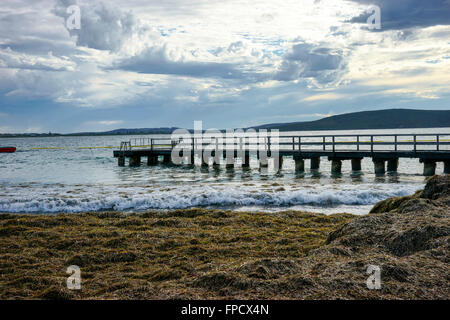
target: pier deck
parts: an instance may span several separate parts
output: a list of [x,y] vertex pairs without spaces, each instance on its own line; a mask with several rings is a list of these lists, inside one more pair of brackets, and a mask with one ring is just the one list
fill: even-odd
[[[296,171],[305,171],[304,160],[311,159],[311,169],[318,170],[320,165],[320,158],[327,157],[332,163],[332,173],[340,173],[342,160],[351,160],[353,171],[360,171],[362,158],[373,158],[375,173],[382,174],[386,172],[386,161],[388,171],[397,171],[399,158],[418,158],[424,165],[424,175],[429,176],[435,174],[436,162],[444,162],[444,173],[450,174],[450,133],[445,134],[409,134],[387,135],[336,135],[302,136],[257,137],[244,135],[231,138],[202,137],[178,138],[136,138],[122,143],[120,150],[114,150],[113,155],[117,158],[120,166],[125,166],[125,159],[129,159],[129,166],[140,166],[142,157],[147,157],[147,165],[157,165],[161,156],[164,163],[185,164],[194,165],[195,157],[199,158],[202,166],[207,167],[211,158],[217,167],[224,157],[228,169],[234,167],[234,158],[241,158],[244,167],[248,167],[250,157],[255,156],[259,159],[262,167],[267,166],[267,158],[273,158],[277,167],[281,170],[284,157],[293,157],[296,163]],[[173,160],[173,154],[177,154],[178,161]]]

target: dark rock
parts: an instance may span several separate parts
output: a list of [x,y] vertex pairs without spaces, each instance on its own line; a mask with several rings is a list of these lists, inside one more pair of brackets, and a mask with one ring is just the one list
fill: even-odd
[[426,226],[421,226],[413,228],[401,233],[386,245],[392,253],[398,256],[403,256],[411,254],[420,251],[428,249],[432,249],[434,247],[431,240],[436,239],[442,237],[450,236],[450,226],[441,226],[430,225]]
[[427,183],[420,197],[429,199],[434,200],[441,198],[445,198],[450,197],[450,175],[444,175],[440,176],[436,175],[428,179]]

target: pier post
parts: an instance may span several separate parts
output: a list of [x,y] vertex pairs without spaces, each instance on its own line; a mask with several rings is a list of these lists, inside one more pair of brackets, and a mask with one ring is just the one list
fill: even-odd
[[304,172],[305,170],[304,159],[300,158],[294,157],[295,165],[295,171],[298,172]]
[[188,162],[189,162],[188,164],[192,166],[195,166],[195,154],[193,151],[189,156]]
[[152,166],[157,165],[158,161],[158,160],[157,156],[148,156],[147,159],[147,164],[148,166]]
[[163,163],[165,164],[169,164],[171,161],[171,156],[169,155],[163,155]]
[[268,168],[268,159],[264,160],[266,161],[260,161],[260,168]]
[[387,165],[387,171],[390,172],[397,172],[399,160],[398,158],[392,158],[394,159],[389,159]]
[[246,152],[243,158],[242,167],[245,168],[250,168],[250,155],[247,153]]
[[[276,169],[281,170],[282,170],[283,164],[283,160],[284,162],[283,156],[279,156],[278,159],[278,168]],[[275,160],[275,166],[277,162]]]
[[374,164],[375,174],[377,175],[381,175],[385,174],[385,160],[381,159],[372,159],[372,160]]
[[318,158],[311,158],[311,170],[319,170],[320,166],[320,158],[316,157]]
[[268,168],[269,160],[268,156],[267,155],[262,157],[258,152],[258,157],[260,168]]
[[360,171],[362,170],[361,163],[362,159],[360,158],[354,158],[356,159],[351,159],[352,172],[353,171]]
[[342,161],[338,159],[332,159],[332,161],[331,170],[332,174],[341,174],[342,165]]
[[122,166],[121,167],[125,166],[125,157],[118,157],[118,166]]
[[201,167],[204,168],[205,168],[209,167],[209,159],[204,160],[206,159],[204,159],[204,154],[202,154],[201,161]]
[[219,170],[220,168],[221,156],[221,152],[218,151],[218,148],[216,148],[213,159],[213,165],[212,165],[215,170]]
[[234,163],[234,157],[226,157],[226,169],[233,169],[235,164]]
[[423,160],[424,165],[424,169],[423,174],[425,176],[431,176],[435,175],[436,167],[436,162],[432,160]]
[[444,174],[450,174],[450,160],[446,160],[445,162],[444,160]]
[[139,156],[133,156],[129,158],[129,166],[131,167],[135,167],[140,166],[141,162],[141,157]]

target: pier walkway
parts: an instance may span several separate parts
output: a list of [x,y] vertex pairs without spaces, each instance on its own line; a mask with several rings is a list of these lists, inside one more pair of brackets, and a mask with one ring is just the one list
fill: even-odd
[[114,157],[118,158],[119,166],[125,166],[125,159],[129,159],[129,166],[140,166],[142,157],[147,157],[147,165],[158,165],[160,157],[163,163],[182,164],[194,165],[196,155],[203,167],[208,167],[211,162],[218,169],[224,157],[227,169],[234,168],[236,158],[241,158],[243,167],[250,167],[250,157],[254,155],[258,158],[261,167],[268,167],[268,158],[273,158],[276,166],[281,169],[283,165],[283,158],[292,157],[295,161],[295,167],[297,172],[305,171],[305,160],[310,160],[310,170],[320,170],[320,159],[325,157],[332,162],[331,167],[332,173],[337,174],[341,173],[342,161],[351,161],[353,171],[361,171],[361,160],[367,157],[371,158],[374,164],[374,170],[376,174],[383,174],[387,171],[396,172],[399,165],[399,158],[415,158],[424,164],[424,176],[430,176],[435,174],[437,162],[444,162],[444,174],[450,174],[450,133],[440,134],[350,135],[327,135],[295,136],[281,135],[275,138],[268,135],[264,137],[242,135],[230,138],[222,137],[193,136],[189,138],[136,138],[121,143],[120,149],[113,151]]

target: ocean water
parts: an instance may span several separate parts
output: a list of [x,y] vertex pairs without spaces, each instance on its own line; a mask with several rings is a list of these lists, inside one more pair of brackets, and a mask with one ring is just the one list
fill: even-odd
[[[161,165],[149,167],[144,163],[139,167],[119,167],[110,147],[117,147],[122,142],[135,136],[99,136],[88,137],[0,138],[0,146],[17,146],[17,153],[0,154],[0,212],[27,213],[71,213],[108,210],[141,211],[151,209],[180,209],[194,207],[255,211],[299,210],[328,213],[346,212],[365,215],[375,203],[388,197],[409,195],[424,187],[425,179],[422,175],[423,166],[418,159],[400,159],[398,174],[375,177],[371,158],[366,158],[362,161],[362,174],[352,174],[350,161],[343,161],[342,176],[331,176],[330,163],[326,158],[321,159],[320,173],[309,172],[309,161],[305,161],[306,173],[295,174],[293,159],[286,158],[284,162],[283,170],[278,173],[274,171],[260,172],[256,158],[251,158],[251,170],[244,170],[238,165],[234,171],[208,169]],[[341,134],[371,134],[448,133],[450,138],[450,128],[423,129],[295,132],[300,135]],[[438,162],[437,173],[442,173],[443,165]]]

